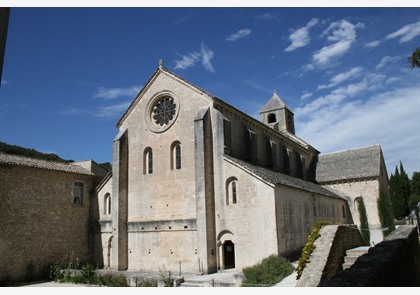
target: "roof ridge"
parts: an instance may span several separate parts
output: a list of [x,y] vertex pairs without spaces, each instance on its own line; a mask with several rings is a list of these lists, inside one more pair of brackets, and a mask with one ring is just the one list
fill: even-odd
[[351,151],[355,151],[359,150],[372,148],[375,147],[381,147],[381,145],[379,144],[374,144],[372,145],[359,147],[353,148],[342,150],[326,153],[322,153],[318,156],[329,155],[330,155],[334,154],[347,152]]

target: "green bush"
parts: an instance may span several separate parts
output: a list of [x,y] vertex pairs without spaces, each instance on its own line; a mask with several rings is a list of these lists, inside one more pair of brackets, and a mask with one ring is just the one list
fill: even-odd
[[296,268],[297,274],[297,279],[300,279],[301,276],[303,271],[306,266],[306,264],[310,262],[309,258],[315,247],[314,243],[319,236],[319,232],[323,226],[328,225],[332,224],[331,223],[327,221],[318,221],[313,228],[310,235],[308,237],[307,242],[302,250],[301,256],[298,262],[298,264]]
[[388,193],[381,188],[379,192],[379,197],[377,201],[378,207],[378,211],[380,219],[380,222],[384,232],[384,236],[388,236],[391,232],[395,230],[394,216],[393,213],[391,202]]
[[369,225],[367,217],[366,209],[363,198],[358,198],[357,201],[359,213],[360,225],[360,231],[363,239],[366,245],[369,245],[370,243],[370,234]]
[[139,287],[157,287],[158,285],[157,281],[153,279],[142,278],[141,280],[137,282],[136,286]]
[[262,261],[255,265],[250,267],[247,267],[242,270],[245,277],[242,283],[242,287],[253,286],[258,287],[271,286],[279,282],[284,278],[293,273],[294,269],[289,260],[283,257],[275,255],[270,256],[265,258]]

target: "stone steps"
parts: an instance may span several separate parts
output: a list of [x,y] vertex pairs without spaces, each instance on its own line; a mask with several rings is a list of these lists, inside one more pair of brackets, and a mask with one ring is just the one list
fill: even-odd
[[363,247],[359,247],[347,250],[346,252],[346,256],[344,257],[343,270],[351,267],[359,257],[367,253],[370,247],[369,246],[365,246]]

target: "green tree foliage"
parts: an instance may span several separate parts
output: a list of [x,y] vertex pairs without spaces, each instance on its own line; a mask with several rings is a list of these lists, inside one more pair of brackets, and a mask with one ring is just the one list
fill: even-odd
[[414,210],[416,217],[417,224],[420,228],[420,215],[419,210],[418,203],[420,203],[420,172],[414,172],[411,179],[410,184],[411,194],[408,202],[409,204],[410,209]]
[[6,153],[8,154],[19,155],[37,159],[41,159],[43,160],[59,162],[68,163],[75,162],[72,160],[65,160],[61,158],[57,155],[53,153],[42,153],[33,149],[25,148],[18,146],[14,145],[10,145],[6,143],[2,142],[0,142],[0,152]]
[[370,243],[370,233],[369,226],[366,209],[363,198],[358,198],[357,201],[360,223],[360,230],[362,237],[366,244],[367,245],[371,244]]
[[389,195],[382,189],[380,189],[379,193],[379,197],[377,201],[378,207],[378,211],[382,228],[385,236],[388,236],[391,232],[395,230],[395,225],[393,212],[391,204]]
[[398,166],[396,166],[394,174],[391,174],[390,181],[390,194],[393,212],[395,218],[400,219],[408,215],[410,210],[409,209],[408,201],[411,194],[410,191],[410,181],[408,176],[404,169],[403,165],[400,161],[400,168],[398,171]]
[[411,68],[420,68],[420,47],[418,47],[418,48],[412,51],[412,55],[408,58],[410,65]]

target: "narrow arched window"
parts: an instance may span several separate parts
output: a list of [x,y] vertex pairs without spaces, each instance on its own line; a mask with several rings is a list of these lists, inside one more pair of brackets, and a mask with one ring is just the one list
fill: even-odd
[[268,115],[267,120],[268,123],[275,123],[277,121],[276,116],[276,115],[272,113]]
[[235,204],[237,203],[237,196],[238,182],[237,178],[233,177],[230,177],[226,182],[226,205]]
[[181,143],[177,141],[171,144],[171,169],[173,170],[177,170],[181,169],[181,162],[182,164],[181,151],[182,153]]
[[149,147],[145,149],[144,153],[143,162],[144,174],[152,174],[153,172],[153,152],[151,148]]
[[111,196],[108,192],[106,195],[105,193],[104,202],[104,214],[106,215],[110,215],[111,213]]

